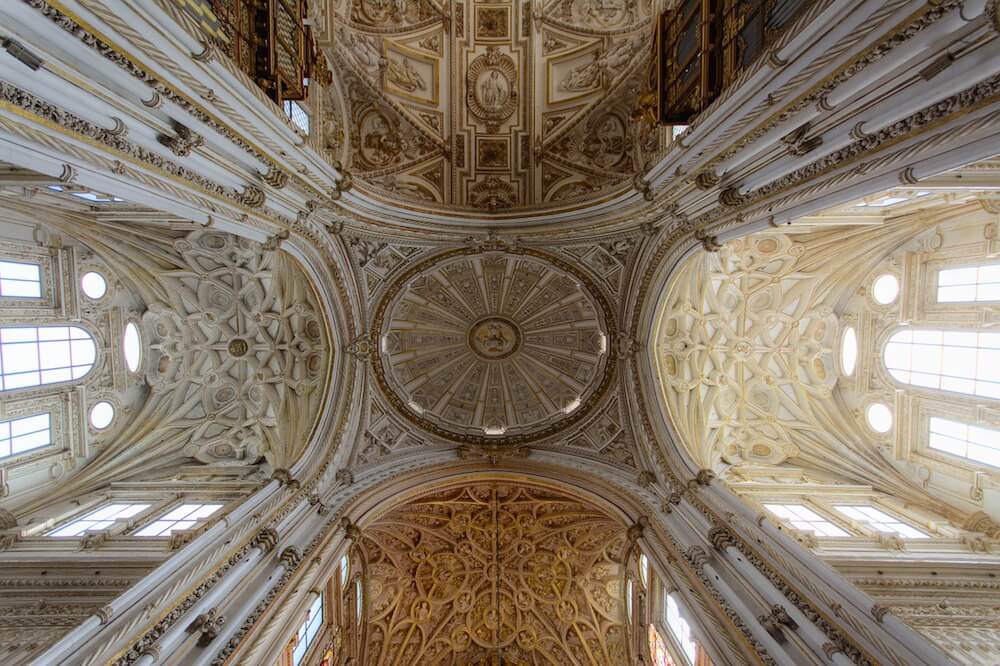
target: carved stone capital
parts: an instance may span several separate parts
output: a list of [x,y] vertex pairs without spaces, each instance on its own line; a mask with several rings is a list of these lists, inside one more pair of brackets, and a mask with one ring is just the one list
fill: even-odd
[[878,623],[883,623],[884,617],[892,610],[888,607],[877,603],[872,606],[870,613]]
[[669,514],[673,512],[674,507],[680,503],[683,497],[683,493],[675,491],[669,494],[664,500],[661,505],[661,509],[664,513]]
[[262,207],[266,200],[266,196],[263,190],[253,185],[246,185],[243,192],[238,195],[240,202],[250,208],[257,208]]
[[770,607],[769,612],[758,617],[758,620],[771,636],[779,643],[783,643],[787,640],[784,634],[783,627],[793,631],[798,629],[798,624],[794,620],[780,604],[776,604]]
[[345,485],[350,485],[354,483],[355,478],[353,472],[349,469],[346,468],[338,470],[335,474],[335,480]]
[[192,150],[203,145],[204,141],[203,137],[197,134],[184,125],[175,121],[172,124],[174,135],[160,134],[157,138],[160,143],[170,149],[173,154],[179,157],[185,157],[189,155]]
[[657,481],[656,474],[652,471],[648,470],[644,470],[639,473],[637,481],[639,487],[648,488],[654,485]]
[[17,520],[13,513],[0,507],[0,530],[11,529],[17,527]]
[[718,240],[716,236],[710,235],[703,230],[699,229],[694,234],[696,239],[700,241],[706,252],[717,252],[722,248],[722,244]]
[[721,179],[715,172],[713,169],[708,169],[701,172],[696,176],[695,181],[696,186],[700,189],[705,190],[711,189],[719,184]]
[[200,614],[191,622],[186,629],[186,633],[200,633],[197,645],[200,647],[205,647],[211,643],[217,636],[220,630],[225,624],[226,620],[225,616],[219,614],[217,607],[213,607],[208,612]]
[[109,623],[113,617],[114,611],[110,605],[105,605],[94,611],[94,615],[98,617],[101,625],[105,625]]
[[290,471],[284,468],[280,468],[273,471],[271,479],[278,481],[281,485],[290,487],[294,489],[299,487],[300,485],[298,481],[292,477]]
[[251,542],[252,546],[259,548],[266,553],[271,551],[277,543],[278,539],[278,533],[272,528],[264,528],[258,532]]
[[289,180],[289,174],[274,164],[271,164],[266,174],[262,176],[263,181],[267,184],[277,189],[281,189],[285,187]]
[[700,572],[704,569],[704,565],[709,561],[709,554],[700,546],[695,545],[690,547],[685,551],[685,555],[697,571]]
[[295,568],[301,561],[303,556],[301,550],[295,546],[287,546],[281,553],[279,557],[280,563],[287,568]]
[[359,542],[362,537],[361,530],[346,517],[342,517],[340,524],[345,533],[345,536],[350,540],[354,542]]
[[645,516],[640,516],[635,523],[628,528],[626,535],[630,542],[634,543],[643,536],[645,530],[648,526],[648,518]]
[[708,533],[708,538],[714,548],[720,551],[725,551],[727,547],[736,546],[736,537],[728,527],[721,526],[717,526],[710,529]]

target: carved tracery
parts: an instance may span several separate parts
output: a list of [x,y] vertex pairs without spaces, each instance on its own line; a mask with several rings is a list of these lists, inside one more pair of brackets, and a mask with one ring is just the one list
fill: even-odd
[[423,664],[624,664],[627,660],[624,597],[625,528],[594,505],[556,491],[518,484],[480,482],[463,488],[431,493],[393,510],[365,529],[362,544],[367,562],[368,582],[366,664],[418,663]]

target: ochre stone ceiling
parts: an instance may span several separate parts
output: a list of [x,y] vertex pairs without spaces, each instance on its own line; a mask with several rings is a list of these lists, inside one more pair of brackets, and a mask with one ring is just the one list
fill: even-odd
[[326,141],[356,177],[360,190],[410,207],[487,212],[521,208],[562,207],[600,200],[625,187],[649,156],[661,149],[665,136],[662,129],[630,120],[632,102],[638,98],[650,62],[652,25],[648,0],[549,0],[544,2],[417,0],[345,0],[331,5],[335,31],[327,50],[334,64],[338,100],[324,118]]
[[623,560],[626,548],[625,528],[599,509],[580,500],[549,489],[501,482],[478,482],[456,490],[437,491],[396,508],[363,530],[362,549],[366,559],[367,587],[364,663],[371,666],[394,664],[446,665],[489,664],[533,665],[622,664],[628,663],[623,607]]
[[576,420],[589,411],[608,384],[613,364],[608,350],[610,334],[606,303],[588,281],[559,259],[522,250],[519,254],[461,249],[438,254],[404,272],[387,291],[377,307],[374,328],[378,335],[376,374],[387,397],[412,421],[442,436],[463,441],[499,440],[512,441],[547,434]]

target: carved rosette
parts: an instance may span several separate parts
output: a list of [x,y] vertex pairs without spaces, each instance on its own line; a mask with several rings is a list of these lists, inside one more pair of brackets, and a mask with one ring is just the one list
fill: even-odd
[[499,441],[517,445],[551,434],[578,420],[598,403],[610,381],[616,360],[610,340],[615,338],[613,319],[608,317],[609,308],[598,288],[560,259],[532,251],[490,252],[472,248],[447,252],[428,259],[402,274],[381,298],[372,327],[379,332],[379,340],[372,350],[376,380],[387,398],[408,420],[438,435],[467,444],[486,444]]

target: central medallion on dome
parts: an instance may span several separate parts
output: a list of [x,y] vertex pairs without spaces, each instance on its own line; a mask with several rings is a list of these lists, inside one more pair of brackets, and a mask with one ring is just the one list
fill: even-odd
[[518,350],[522,338],[520,332],[514,323],[504,317],[489,317],[474,324],[469,333],[469,347],[479,356],[487,360],[498,360],[506,358]]
[[517,254],[464,248],[437,255],[409,269],[387,289],[376,310],[374,328],[378,333],[376,379],[389,401],[411,421],[435,434],[457,441],[531,441],[554,433],[586,415],[606,389],[615,363],[607,342],[612,334],[608,305],[586,277],[560,259],[523,248]]

